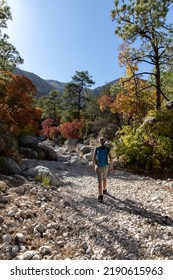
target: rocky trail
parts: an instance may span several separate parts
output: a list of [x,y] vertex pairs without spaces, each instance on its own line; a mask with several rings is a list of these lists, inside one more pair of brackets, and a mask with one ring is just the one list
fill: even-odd
[[97,199],[97,183],[94,171],[92,170],[91,165],[76,154],[64,153],[59,148],[58,152],[58,161],[49,161],[23,160],[23,170],[39,165],[51,169],[60,179],[60,186],[44,186],[40,183],[18,175],[12,176],[0,176],[0,259],[33,260],[49,259],[53,260],[68,259],[105,260],[124,259],[128,260],[147,259],[173,259],[173,183],[172,179],[164,180],[158,180],[134,174],[119,168],[115,169],[108,177],[108,195],[104,195],[104,203],[99,203]]

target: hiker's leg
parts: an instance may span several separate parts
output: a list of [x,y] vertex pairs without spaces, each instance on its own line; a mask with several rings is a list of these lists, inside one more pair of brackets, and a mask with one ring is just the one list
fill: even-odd
[[98,188],[99,196],[102,196],[103,194],[102,180],[100,181],[98,181]]
[[102,178],[103,174],[102,176],[102,168],[97,166],[96,168],[96,172],[98,181],[98,190],[99,196],[103,195],[103,191],[102,188],[103,190]]
[[107,179],[104,179],[103,182],[103,190],[106,190],[107,188]]
[[103,172],[103,190],[105,191],[107,188],[107,178],[109,167],[110,166],[105,166]]

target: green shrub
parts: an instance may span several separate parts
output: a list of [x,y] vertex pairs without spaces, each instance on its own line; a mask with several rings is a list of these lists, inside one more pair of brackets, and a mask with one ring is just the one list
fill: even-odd
[[42,176],[41,174],[40,176],[38,175],[34,177],[34,179],[36,183],[40,183],[44,186],[50,186],[51,179],[50,176],[44,175]]
[[42,178],[42,182],[43,186],[50,186],[50,182],[51,180],[49,176],[44,175]]
[[125,126],[120,132],[120,137],[115,142],[115,151],[116,155],[120,162],[122,166],[127,167],[131,167],[139,169],[158,169],[166,167],[170,167],[173,163],[173,142],[172,138],[173,130],[173,112],[165,109],[162,110],[150,112],[149,118],[145,120],[141,126],[134,124],[131,126]]

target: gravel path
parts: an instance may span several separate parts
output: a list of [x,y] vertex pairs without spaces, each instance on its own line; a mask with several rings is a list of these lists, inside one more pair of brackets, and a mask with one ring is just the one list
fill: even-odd
[[129,172],[118,169],[113,171],[108,178],[108,195],[104,195],[104,203],[102,204],[97,201],[97,183],[94,172],[91,168],[72,167],[69,174],[66,175],[67,185],[66,189],[69,205],[72,209],[73,215],[73,219],[79,220],[79,223],[85,226],[86,232],[79,237],[80,242],[86,242],[87,252],[93,251],[95,253],[84,256],[87,258],[106,259],[173,259],[173,210],[172,187],[173,185],[171,181],[162,181],[136,175]]
[[[98,203],[97,198],[98,193],[96,177],[94,172],[90,166],[85,164],[79,159],[78,163],[71,164],[67,159],[62,157],[60,161],[56,164],[64,183],[59,188],[51,187],[44,187],[39,185],[34,182],[24,182],[15,186],[13,178],[4,179],[7,185],[4,195],[9,196],[11,202],[1,203],[0,225],[1,249],[0,259],[104,259],[131,259],[173,259],[173,184],[172,180],[157,180],[133,174],[124,170],[118,169],[114,170],[110,175],[108,179],[108,195],[104,195],[104,203]],[[51,162],[43,163],[49,166],[56,163]],[[16,182],[22,179],[15,177]]]

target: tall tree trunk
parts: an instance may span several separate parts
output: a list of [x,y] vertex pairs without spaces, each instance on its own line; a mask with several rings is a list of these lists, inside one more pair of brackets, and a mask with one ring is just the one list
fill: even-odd
[[81,90],[78,95],[78,120],[80,120],[80,116],[81,106]]
[[159,110],[161,106],[161,83],[160,70],[159,63],[157,63],[156,66],[156,109]]
[[81,86],[79,90],[78,97],[78,120],[80,120],[81,116],[81,96],[83,88],[83,84],[84,84],[82,79],[82,83]]

